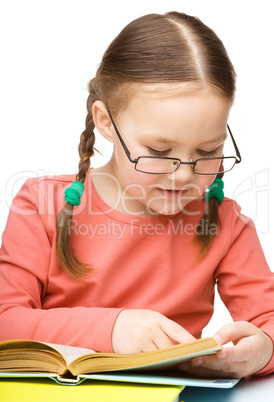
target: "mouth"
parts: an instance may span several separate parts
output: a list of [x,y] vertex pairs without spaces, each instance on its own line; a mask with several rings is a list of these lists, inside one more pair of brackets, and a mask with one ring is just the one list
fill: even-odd
[[178,198],[185,197],[188,192],[188,190],[186,189],[167,189],[157,188],[157,190],[163,197],[170,198]]

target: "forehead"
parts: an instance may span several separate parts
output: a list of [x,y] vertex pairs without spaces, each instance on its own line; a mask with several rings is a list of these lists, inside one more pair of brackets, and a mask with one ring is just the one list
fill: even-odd
[[126,109],[122,111],[119,117],[119,121],[123,122],[123,126],[133,125],[144,134],[152,132],[159,133],[174,133],[178,132],[197,133],[201,135],[211,132],[218,134],[225,131],[231,106],[231,101],[218,95],[211,87],[194,84],[142,84],[135,87]]

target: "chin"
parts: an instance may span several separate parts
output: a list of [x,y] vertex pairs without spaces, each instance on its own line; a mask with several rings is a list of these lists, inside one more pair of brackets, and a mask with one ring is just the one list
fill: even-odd
[[182,211],[187,205],[191,203],[194,199],[182,199],[180,200],[176,200],[176,202],[164,201],[166,202],[160,201],[156,202],[156,201],[151,204],[148,209],[149,210],[151,211],[151,214],[166,215],[176,215]]

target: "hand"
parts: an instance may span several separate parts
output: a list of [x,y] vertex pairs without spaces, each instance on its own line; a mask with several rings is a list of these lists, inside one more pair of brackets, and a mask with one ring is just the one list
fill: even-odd
[[188,363],[183,363],[178,366],[179,369],[195,376],[222,378],[239,378],[253,374],[262,369],[268,363],[272,356],[273,350],[273,342],[266,334],[250,323],[246,322],[233,322],[223,326],[213,337],[223,345],[231,341],[235,346],[224,348],[215,355],[209,356],[203,356],[194,358]]
[[112,333],[112,343],[113,351],[116,353],[128,354],[133,353],[145,352],[167,347],[174,345],[176,341],[180,343],[191,341],[195,339],[191,334],[178,324],[159,313],[149,310],[143,310],[124,310],[120,312],[115,322]]

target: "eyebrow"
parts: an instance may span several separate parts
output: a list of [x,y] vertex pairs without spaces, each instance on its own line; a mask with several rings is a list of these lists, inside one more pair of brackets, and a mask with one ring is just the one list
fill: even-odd
[[175,143],[175,141],[173,141],[170,139],[166,137],[157,136],[153,136],[153,134],[140,134],[140,139],[143,140],[149,140],[154,142],[165,143]]
[[207,144],[217,142],[221,140],[224,140],[224,142],[227,138],[227,134],[223,134],[219,135],[219,136],[204,142],[203,143],[203,144]]
[[[163,143],[170,144],[176,144],[177,142],[178,141],[173,141],[170,139],[166,137],[157,136],[153,136],[153,134],[140,134],[140,139],[143,140],[149,140],[153,142]],[[217,137],[211,139],[207,141],[205,141],[201,144],[208,144],[217,142],[221,140],[223,140],[225,141],[227,137],[227,134],[222,134]]]

